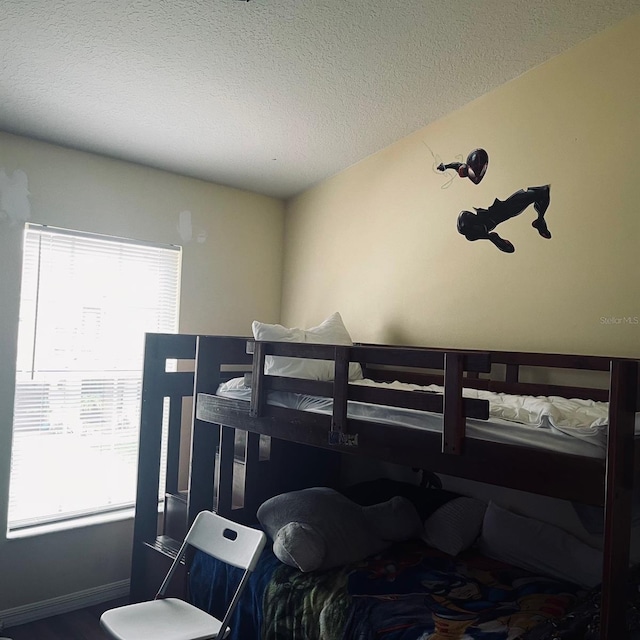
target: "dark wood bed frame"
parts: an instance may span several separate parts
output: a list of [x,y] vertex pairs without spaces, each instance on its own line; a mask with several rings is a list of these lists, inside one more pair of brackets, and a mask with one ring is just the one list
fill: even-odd
[[[258,342],[239,337],[147,334],[145,350],[138,477],[131,579],[131,601],[152,598],[188,527],[200,510],[211,509],[238,522],[255,523],[256,508],[267,498],[285,491],[320,485],[337,487],[341,454],[360,455],[412,467],[604,507],[604,554],[602,592],[602,638],[624,638],[633,485],[640,450],[640,439],[634,438],[635,414],[640,404],[638,360],[588,356],[365,345],[345,346]],[[462,386],[516,394],[553,395],[609,401],[609,438],[604,460],[465,437],[465,417],[488,418],[487,402],[462,398]],[[347,399],[444,413],[442,433],[346,418]],[[335,382],[280,378],[263,374],[265,358],[270,355],[334,360]],[[521,381],[524,372],[556,369],[598,372],[609,379],[607,389]],[[265,400],[268,390],[285,390],[333,398],[333,415],[323,415],[268,405]],[[367,379],[444,384],[444,396],[421,392],[371,388],[347,384],[349,362],[359,362]],[[192,400],[191,447],[188,491],[180,492],[178,486],[183,400]],[[245,374],[251,381],[252,402],[215,396],[219,383]],[[158,503],[163,417],[168,421],[166,486],[163,518],[159,516]],[[167,372],[167,359],[178,359],[178,372]],[[185,370],[185,361],[194,361],[190,370]]]

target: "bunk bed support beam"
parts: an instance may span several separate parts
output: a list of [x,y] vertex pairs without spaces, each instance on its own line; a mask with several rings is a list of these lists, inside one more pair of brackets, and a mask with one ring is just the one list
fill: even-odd
[[[348,419],[349,432],[360,434],[358,448],[329,445],[326,435],[330,427],[330,416],[306,412],[303,422],[297,410],[268,405],[260,418],[249,418],[245,401],[200,394],[196,401],[198,419],[212,424],[228,424],[248,431],[302,444],[375,458],[408,467],[427,468],[435,472],[489,483],[599,506],[604,504],[602,490],[605,465],[601,459],[584,459],[574,456],[543,451],[509,444],[491,443],[476,439],[466,439],[463,455],[444,455],[440,454],[441,434],[402,427],[394,427],[392,442],[389,438],[389,431],[383,425],[355,419]],[[540,474],[540,468],[545,468],[545,475]]]
[[601,630],[601,640],[626,637],[627,580],[629,563],[630,529],[632,514],[632,499],[634,479],[634,434],[638,384],[638,362],[612,360],[610,374],[609,437],[606,462],[603,576]]

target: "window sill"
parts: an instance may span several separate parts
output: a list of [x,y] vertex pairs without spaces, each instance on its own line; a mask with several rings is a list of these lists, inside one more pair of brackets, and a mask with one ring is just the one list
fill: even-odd
[[53,533],[103,524],[131,519],[134,517],[134,507],[129,507],[120,510],[104,513],[83,516],[53,523],[38,524],[14,530],[9,530],[6,535],[7,540],[28,538]]

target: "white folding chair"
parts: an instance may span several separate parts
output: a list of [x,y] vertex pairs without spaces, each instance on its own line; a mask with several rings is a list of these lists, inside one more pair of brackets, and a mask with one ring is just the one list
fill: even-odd
[[[261,531],[235,523],[209,511],[199,513],[189,531],[154,600],[124,606],[106,611],[101,618],[101,625],[110,637],[119,640],[206,640],[214,638],[224,638],[229,632],[229,622],[241,594],[266,542],[266,535]],[[246,570],[243,575],[224,617],[221,621],[181,599],[162,597],[188,545],[199,549],[223,562]]]

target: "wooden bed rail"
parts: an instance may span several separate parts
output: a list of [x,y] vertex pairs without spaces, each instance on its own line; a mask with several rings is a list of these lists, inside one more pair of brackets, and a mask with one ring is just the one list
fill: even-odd
[[[464,353],[488,353],[494,366],[489,376],[482,376],[469,371],[464,378],[464,387],[503,393],[530,395],[561,396],[607,402],[609,398],[608,376],[602,379],[602,385],[579,386],[575,385],[541,382],[528,382],[522,380],[523,369],[533,374],[542,370],[565,370],[570,374],[574,372],[610,373],[612,358],[607,356],[595,356],[526,352],[464,350]],[[405,369],[400,375],[398,371],[367,367],[364,376],[381,381],[397,379],[422,385],[435,384],[443,385],[443,375],[436,373],[417,372]],[[640,411],[640,382],[637,391],[636,411]],[[629,358],[613,358],[621,362],[632,362],[637,361]],[[431,351],[439,351],[456,352],[450,349],[435,348]],[[410,347],[417,350],[422,347]]]
[[[462,451],[465,437],[466,418],[471,417],[486,420],[489,416],[489,406],[486,400],[463,398],[463,372],[486,373],[491,371],[491,360],[489,354],[480,352],[451,351],[410,348],[400,350],[376,346],[349,346],[250,341],[247,344],[247,353],[253,354],[253,367],[251,377],[251,395],[250,416],[256,418],[264,415],[267,391],[277,390],[333,398],[333,409],[329,439],[331,445],[358,446],[358,434],[349,432],[347,416],[347,404],[349,400],[387,406],[409,408],[443,414],[442,453],[459,455]],[[349,364],[356,361],[364,366],[409,367],[416,369],[443,370],[444,394],[369,387],[349,384]],[[305,358],[332,361],[334,365],[334,380],[329,382],[273,376],[263,373],[267,356]]]
[[[349,360],[364,365],[383,365],[401,367],[413,367],[427,369],[443,369],[446,353],[458,354],[462,356],[465,371],[489,373],[491,366],[491,359],[488,351],[479,351],[414,347],[392,347],[385,345],[374,345],[356,344],[350,347],[343,347],[350,356]],[[328,360],[334,359],[336,345],[258,341],[249,340],[247,344],[247,353],[253,354],[257,346],[262,345],[267,348],[265,354],[293,357]]]

